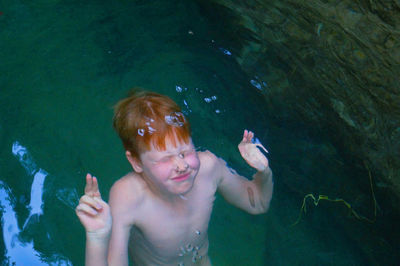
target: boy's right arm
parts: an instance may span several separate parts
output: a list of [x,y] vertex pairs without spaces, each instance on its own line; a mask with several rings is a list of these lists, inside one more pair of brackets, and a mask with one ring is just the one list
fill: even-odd
[[87,174],[86,179],[85,194],[80,199],[79,204],[76,208],[76,213],[86,231],[86,241],[85,264],[87,266],[108,266],[107,261],[108,245],[111,232],[111,227],[112,221],[110,209],[107,203],[102,200],[98,187],[97,178]]
[[113,219],[112,231],[110,243],[109,247],[108,258],[110,265],[116,265],[127,266],[129,265],[128,244],[129,244],[130,232],[133,222],[132,216],[132,212],[129,191],[126,190],[127,186],[123,180],[118,180],[111,189],[110,194],[109,202]]
[[128,258],[128,245],[130,233],[130,222],[126,210],[128,206],[124,200],[124,191],[120,191],[121,185],[114,185],[110,193],[110,206],[102,200],[98,187],[97,179],[89,174],[86,177],[86,182],[85,193],[81,198],[76,210],[77,215],[86,231],[86,245],[85,266],[129,265]]

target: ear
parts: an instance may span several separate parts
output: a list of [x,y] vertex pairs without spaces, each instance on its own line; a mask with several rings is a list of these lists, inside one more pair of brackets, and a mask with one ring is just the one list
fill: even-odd
[[126,155],[127,159],[136,173],[141,173],[143,170],[141,163],[136,157],[133,157],[130,151],[126,151]]

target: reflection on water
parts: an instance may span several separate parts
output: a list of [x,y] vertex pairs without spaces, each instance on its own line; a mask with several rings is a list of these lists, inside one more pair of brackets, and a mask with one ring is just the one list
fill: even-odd
[[[5,246],[5,255],[8,260],[8,265],[52,265],[48,261],[44,261],[44,256],[39,252],[35,250],[33,240],[25,240],[21,236],[24,231],[29,230],[29,225],[40,222],[40,217],[43,213],[43,194],[44,182],[48,174],[45,170],[38,168],[28,152],[27,148],[23,146],[17,141],[13,143],[12,152],[17,158],[29,175],[34,175],[31,187],[31,196],[29,205],[27,207],[29,210],[29,215],[21,229],[18,224],[17,217],[12,204],[13,195],[7,185],[0,180],[0,207],[2,211],[2,224],[3,238]],[[63,259],[58,259],[56,263],[58,265],[72,265],[71,263]]]
[[22,146],[18,141],[15,141],[12,146],[12,152],[14,156],[16,156],[19,161],[26,171],[27,171],[28,175],[32,175],[37,171],[37,167],[27,150],[26,147]]
[[12,207],[10,199],[11,199],[11,193],[7,187],[3,182],[0,182],[0,204],[2,211],[2,219],[3,237],[5,245],[6,251],[6,257],[8,257],[9,265],[47,265],[47,263],[44,263],[41,259],[40,253],[35,250],[32,242],[22,242],[19,237],[21,231],[18,225],[16,215]]
[[38,220],[39,216],[43,214],[42,208],[43,202],[42,197],[43,193],[43,187],[46,176],[48,175],[47,172],[42,169],[40,169],[35,173],[33,182],[31,188],[31,197],[28,209],[30,210],[30,214],[23,227],[24,230],[26,226],[32,220]]
[[44,263],[41,259],[40,253],[35,250],[32,242],[22,242],[19,237],[21,232],[18,226],[16,215],[13,209],[10,201],[11,197],[11,193],[7,187],[3,182],[0,182],[0,205],[3,212],[2,219],[3,235],[4,243],[6,250],[6,257],[8,257],[9,265],[47,265],[47,263]]
[[59,189],[56,193],[56,197],[63,203],[70,208],[75,211],[76,206],[77,206],[79,201],[79,197],[77,192],[76,189],[66,188],[62,188],[64,189]]
[[24,224],[23,228],[24,230],[27,224],[34,220],[38,222],[40,215],[44,214],[43,213],[42,208],[43,202],[42,198],[43,192],[43,187],[45,179],[48,174],[45,170],[41,169],[37,169],[37,167],[27,150],[26,147],[23,146],[17,141],[13,143],[12,152],[17,158],[21,164],[25,169],[30,176],[34,174],[34,178],[31,187],[31,195],[30,202],[28,208],[30,210],[30,214]]

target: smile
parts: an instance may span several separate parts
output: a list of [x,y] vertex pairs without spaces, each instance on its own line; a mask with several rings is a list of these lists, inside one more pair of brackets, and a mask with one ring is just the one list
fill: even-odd
[[179,182],[187,180],[190,176],[190,173],[188,173],[172,178],[172,180]]

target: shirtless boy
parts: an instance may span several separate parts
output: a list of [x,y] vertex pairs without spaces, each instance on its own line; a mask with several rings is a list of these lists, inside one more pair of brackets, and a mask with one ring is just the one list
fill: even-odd
[[238,148],[244,160],[257,171],[251,180],[241,176],[227,166],[226,162],[209,151],[197,152],[192,141],[189,124],[176,103],[166,96],[155,93],[142,91],[133,93],[116,105],[113,122],[126,150],[126,156],[134,171],[115,182],[110,191],[109,204],[102,200],[98,187],[97,178],[87,174],[85,191],[75,211],[86,231],[86,265],[100,266],[105,265],[128,265],[128,256],[137,265],[212,265],[208,256],[209,245],[207,231],[214,200],[217,191],[231,204],[251,214],[261,214],[268,210],[273,190],[272,174],[266,158],[257,146],[265,150],[264,146],[252,142],[254,134],[246,129]]

